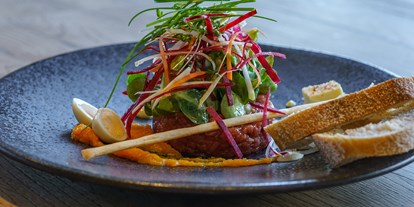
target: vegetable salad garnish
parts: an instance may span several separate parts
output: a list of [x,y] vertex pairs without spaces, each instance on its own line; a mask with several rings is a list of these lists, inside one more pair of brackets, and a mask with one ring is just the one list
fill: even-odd
[[[222,138],[230,151],[230,157],[243,158],[243,153],[251,154],[268,146],[267,154],[279,156],[279,152],[275,150],[270,138],[262,128],[268,124],[268,112],[279,113],[278,117],[285,115],[284,111],[275,110],[269,99],[271,92],[275,91],[280,80],[273,66],[277,59],[286,59],[285,55],[274,51],[263,51],[256,41],[261,31],[255,27],[247,29],[245,20],[254,17],[276,22],[275,20],[257,15],[256,9],[241,6],[246,3],[254,2],[254,0],[224,1],[209,2],[207,7],[203,0],[179,1],[170,6],[146,9],[138,13],[130,20],[129,25],[145,12],[155,11],[157,18],[146,25],[150,30],[130,51],[123,65],[112,90],[104,107],[107,106],[127,65],[134,64],[135,69],[126,72],[127,76],[125,95],[133,102],[120,119],[124,125],[127,139],[123,146],[130,145],[136,137],[133,133],[134,121],[138,114],[154,117],[153,132],[162,132],[170,130],[184,132],[177,129],[193,126],[199,126],[200,135],[208,137],[207,133],[218,129],[222,131],[214,139]],[[103,118],[109,121],[96,123],[104,134],[119,133],[117,139],[109,137],[107,143],[114,142],[124,139],[123,129],[112,130],[107,123],[117,119],[112,112],[100,110]],[[261,119],[253,118],[236,128],[226,126],[227,121],[242,116],[248,118],[256,112],[262,112]],[[101,146],[92,135],[83,137],[78,128],[71,134],[74,139]],[[173,126],[157,125],[159,120],[167,122],[172,118],[180,120],[184,117],[186,121],[177,121],[177,127]],[[169,142],[170,138],[161,138],[166,146],[170,146],[182,153],[187,153],[184,145],[184,152],[180,151],[179,143],[174,144]],[[115,152],[115,148],[109,148],[95,154],[83,154],[86,159],[106,152]],[[239,165],[248,165],[255,163],[273,162],[275,158],[264,161],[243,163],[238,161]],[[205,149],[206,143],[199,143],[200,138],[191,144]],[[207,148],[211,151],[215,146],[219,150],[216,145],[222,145],[219,139]],[[193,156],[202,156],[206,154],[195,148]],[[141,139],[153,143],[148,135]],[[232,123],[244,123],[241,121],[232,120]],[[97,121],[92,120],[92,129]],[[77,104],[75,108],[86,105]],[[87,114],[79,117],[91,117]],[[208,122],[217,122],[216,126]],[[263,139],[268,142],[263,145]],[[241,146],[241,142],[248,143]],[[133,160],[139,159],[135,155]],[[158,117],[170,117],[164,119]]]
[[[260,31],[256,28],[245,29],[245,20],[251,17],[256,17],[276,21],[268,18],[256,16],[257,11],[253,8],[239,6],[244,3],[255,2],[250,0],[222,2],[206,7],[202,6],[203,1],[176,2],[173,6],[147,9],[138,13],[131,19],[130,24],[138,17],[145,12],[156,11],[157,19],[146,26],[153,29],[139,41],[130,52],[122,67],[122,72],[128,63],[134,62],[137,69],[133,71],[128,71],[127,89],[125,93],[134,102],[122,117],[130,137],[131,124],[141,109],[149,116],[177,112],[181,112],[196,125],[209,122],[209,114],[205,107],[210,107],[217,111],[225,118],[229,118],[246,114],[245,105],[253,101],[252,107],[261,107],[261,104],[254,103],[258,94],[266,94],[277,89],[277,84],[280,80],[276,72],[272,67],[275,58],[285,59],[285,55],[275,52],[263,52],[256,42]],[[137,56],[150,49],[154,54],[137,60]],[[236,151],[237,145],[232,144]],[[234,12],[244,12],[242,15]]]

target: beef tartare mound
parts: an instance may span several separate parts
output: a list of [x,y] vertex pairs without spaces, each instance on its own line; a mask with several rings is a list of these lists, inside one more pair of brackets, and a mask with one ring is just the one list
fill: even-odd
[[[234,158],[235,156],[232,146],[228,143],[224,134],[220,129],[215,131],[199,134],[184,138],[173,140],[168,142],[170,145],[184,155],[195,157],[213,157]],[[247,124],[228,128],[231,134],[235,140],[241,151],[245,155],[253,154],[262,150],[268,145],[268,141],[262,132],[262,122],[257,122],[255,123]],[[178,112],[162,116],[155,116],[153,119],[153,128],[154,132],[162,132],[187,127],[191,127],[197,125],[192,122],[181,112]],[[265,101],[264,95],[259,95],[256,102],[263,104]],[[259,109],[252,109],[251,113],[263,112]],[[268,107],[273,107],[272,103],[268,102]]]

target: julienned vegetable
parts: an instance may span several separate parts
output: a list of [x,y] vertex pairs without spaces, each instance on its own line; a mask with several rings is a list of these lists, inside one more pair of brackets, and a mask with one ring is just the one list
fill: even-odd
[[[253,2],[252,0],[229,1],[221,1],[210,6],[203,6],[203,1],[197,0],[179,2],[171,6],[148,9],[140,12],[132,18],[130,23],[144,12],[156,11],[157,19],[146,26],[153,29],[139,41],[130,52],[122,67],[121,74],[127,64],[134,62],[137,69],[133,71],[128,71],[127,87],[125,93],[134,102],[122,117],[129,137],[132,123],[139,111],[144,110],[147,115],[154,116],[154,131],[158,132],[191,125],[203,124],[213,120],[222,123],[221,118],[230,118],[244,115],[257,111],[272,111],[269,101],[269,93],[275,91],[280,80],[276,72],[272,67],[275,57],[285,59],[285,55],[275,52],[264,52],[256,42],[259,32],[257,28],[245,29],[245,20],[251,17],[268,18],[256,16],[257,12],[254,8],[239,7],[242,3]],[[239,134],[236,129],[228,129],[220,124],[221,128],[230,144],[225,146],[234,152],[231,156],[235,155],[239,157],[243,156],[243,151],[249,154],[262,149],[268,144],[267,136],[264,132],[254,137],[255,131],[243,132],[249,139],[258,139],[261,144],[253,146],[254,150],[250,149],[252,145],[244,146],[245,138],[238,138]],[[222,141],[210,143],[214,149],[205,151],[200,146],[207,143],[193,142],[188,138],[186,143],[174,142],[169,143],[181,152],[196,156],[215,156],[214,150],[223,148],[214,145],[222,145]],[[150,55],[140,59],[136,58],[144,51],[150,51]],[[179,121],[173,126],[167,126],[161,122]],[[212,140],[223,139],[220,131]],[[258,97],[267,94],[266,99],[258,103]],[[235,139],[229,137],[232,132]],[[257,130],[262,131],[262,124]],[[245,12],[239,15],[235,12]],[[192,143],[193,149],[188,148]],[[182,116],[189,121],[182,120]],[[108,103],[114,90],[112,90]]]

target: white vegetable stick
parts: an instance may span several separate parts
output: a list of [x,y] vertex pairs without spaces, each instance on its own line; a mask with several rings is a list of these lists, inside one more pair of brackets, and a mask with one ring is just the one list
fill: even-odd
[[[198,125],[193,127],[189,127],[177,129],[149,135],[136,139],[128,140],[98,147],[85,149],[81,151],[83,158],[86,160],[99,156],[135,147],[163,142],[175,139],[186,137],[193,135],[207,132],[216,130],[220,129],[216,122],[209,122],[209,123]],[[247,115],[223,120],[227,127],[230,127],[247,124],[261,121],[264,113],[256,113]],[[327,101],[320,102],[309,104],[301,105],[287,109],[282,109],[280,110],[288,115],[326,102]],[[283,114],[275,113],[268,113],[268,119],[276,118],[284,116]]]
[[[245,82],[248,94],[248,98],[251,100],[255,100],[256,99],[254,91],[251,80],[249,74],[248,70],[245,64],[242,67],[242,73],[245,79]],[[236,49],[237,53],[241,56],[243,56],[241,49],[237,46],[233,47]]]

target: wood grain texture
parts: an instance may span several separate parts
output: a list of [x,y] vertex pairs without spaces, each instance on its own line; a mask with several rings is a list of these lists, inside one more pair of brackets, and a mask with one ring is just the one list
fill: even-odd
[[[233,196],[173,195],[122,189],[70,180],[66,178],[48,174],[31,168],[0,155],[0,206],[166,206],[170,207],[179,206],[282,206],[286,207],[295,206],[414,206],[414,164],[383,176],[352,184],[325,189],[291,193]],[[260,19],[251,19],[248,26],[258,26],[269,36],[261,42],[277,45],[321,51],[340,55],[379,66],[400,75],[414,75],[414,4],[408,0],[389,1],[385,0],[368,0],[364,1],[350,0],[325,1],[321,0],[308,1],[292,0],[258,0],[257,7],[260,14],[277,19],[279,23],[270,23]],[[155,5],[149,0],[145,1],[129,0],[120,1],[106,0],[74,0],[70,1],[60,0],[0,0],[0,78],[20,67],[51,56],[84,48],[126,42],[135,41],[143,35],[139,33],[144,27],[144,23],[149,21],[151,15],[145,15],[131,26],[127,27],[128,20],[136,11]]]

